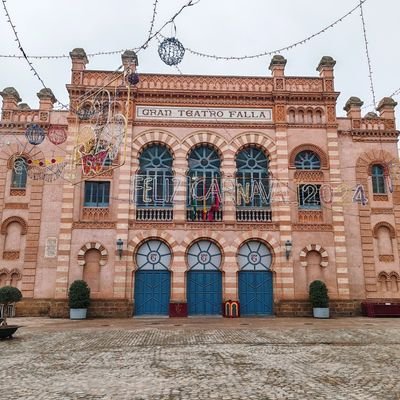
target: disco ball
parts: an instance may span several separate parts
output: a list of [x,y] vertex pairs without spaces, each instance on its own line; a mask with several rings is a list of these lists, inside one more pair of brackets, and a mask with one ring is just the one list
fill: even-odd
[[128,82],[132,85],[135,85],[139,83],[139,75],[136,73],[132,73],[130,74],[129,74],[127,78]]
[[185,52],[185,48],[183,46],[180,41],[175,38],[167,38],[162,42],[160,44],[158,50],[159,55],[162,61],[167,65],[171,66],[179,64],[182,60]]
[[30,124],[32,125],[28,126],[25,132],[25,135],[29,143],[33,145],[38,145],[42,143],[45,138],[45,133],[44,131],[39,125],[35,124]]

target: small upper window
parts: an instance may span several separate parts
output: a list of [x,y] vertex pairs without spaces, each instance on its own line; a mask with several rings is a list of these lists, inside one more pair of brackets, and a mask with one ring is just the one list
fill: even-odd
[[307,184],[303,185],[298,185],[298,204],[300,209],[312,209],[317,210],[321,209],[321,204],[320,193],[321,185]]
[[12,174],[12,178],[11,187],[13,188],[24,189],[26,188],[27,178],[27,164],[26,159],[22,157],[19,157],[14,160]]
[[295,167],[296,169],[307,170],[316,170],[320,169],[321,165],[320,159],[317,154],[311,151],[306,150],[297,154],[295,160]]
[[105,182],[101,182],[85,181],[85,188],[84,207],[109,207],[110,187],[110,182],[106,181]]
[[376,164],[372,166],[372,181],[373,193],[376,194],[385,194],[386,192],[385,177],[384,169],[382,165]]

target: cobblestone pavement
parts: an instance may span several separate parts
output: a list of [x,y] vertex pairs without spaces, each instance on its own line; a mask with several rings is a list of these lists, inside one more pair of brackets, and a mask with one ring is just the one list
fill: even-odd
[[400,361],[400,320],[359,318],[318,321],[311,319],[240,319],[236,320],[188,319],[142,320],[137,319],[77,321],[24,318],[14,318],[8,322],[23,325],[13,339],[0,341],[0,400],[105,399],[132,400],[147,399],[330,399],[347,400],[356,399],[385,400],[400,399],[399,365]]

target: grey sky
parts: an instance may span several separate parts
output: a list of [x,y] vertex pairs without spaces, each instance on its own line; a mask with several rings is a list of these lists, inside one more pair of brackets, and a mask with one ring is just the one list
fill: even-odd
[[[184,46],[198,51],[220,55],[248,55],[276,49],[300,40],[328,25],[358,4],[359,0],[275,0],[200,0],[197,5],[185,9],[176,20],[177,36]],[[147,38],[153,7],[154,0],[80,0],[7,0],[7,5],[26,53],[32,55],[51,54],[66,54],[75,47],[83,47],[87,52],[108,51],[135,47],[142,44]],[[359,96],[367,106],[372,103],[360,14],[359,9],[340,24],[304,45],[282,54],[288,59],[286,75],[317,76],[315,69],[322,55],[330,55],[338,61],[335,68],[336,90],[341,92],[338,104],[338,115],[344,115],[343,105],[350,96]],[[398,67],[400,63],[400,54],[397,50],[395,38],[400,36],[400,2],[396,0],[367,0],[364,6],[377,101],[393,92],[400,87]],[[179,67],[184,74],[230,75],[270,75],[268,68],[271,56],[247,61],[219,61],[196,57],[187,52]],[[39,104],[36,94],[42,87],[23,60],[0,58],[0,89],[13,85],[19,92],[23,100],[33,108]],[[70,80],[70,59],[56,60],[32,60],[48,87],[52,89],[58,99],[64,102],[68,101],[65,85]],[[167,66],[159,59],[157,51],[158,42],[154,40],[147,49],[139,53],[139,73],[177,73],[176,69]],[[19,54],[12,32],[2,11],[0,18],[0,54]],[[155,25],[156,30],[189,0],[160,0]],[[87,68],[113,70],[120,66],[120,55],[92,57]],[[170,25],[162,32],[169,37],[172,31]],[[371,107],[363,112],[372,111]]]

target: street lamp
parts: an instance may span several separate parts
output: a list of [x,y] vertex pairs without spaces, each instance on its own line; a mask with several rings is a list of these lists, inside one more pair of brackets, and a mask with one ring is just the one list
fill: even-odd
[[285,250],[286,258],[288,261],[291,253],[292,247],[292,242],[290,240],[286,240],[285,245]]
[[117,250],[119,257],[120,260],[122,258],[123,248],[123,241],[120,237],[116,242]]

